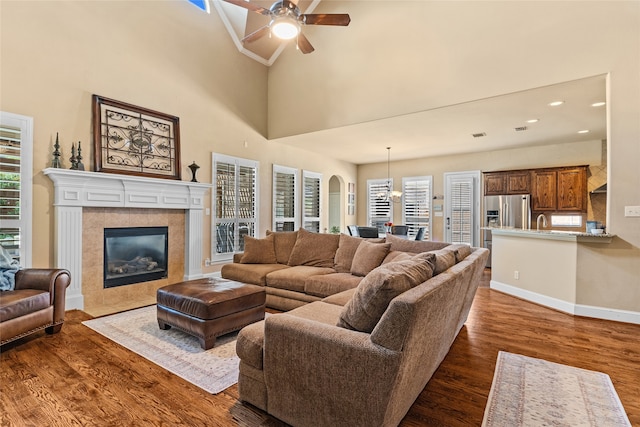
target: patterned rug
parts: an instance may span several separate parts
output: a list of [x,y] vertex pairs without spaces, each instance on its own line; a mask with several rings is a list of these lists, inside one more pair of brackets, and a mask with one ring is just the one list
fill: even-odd
[[237,332],[218,337],[214,347],[206,351],[201,348],[198,339],[174,328],[167,330],[159,329],[156,317],[156,306],[155,305],[82,322],[85,325],[117,343],[138,354],[212,394],[219,393],[237,382],[239,361],[235,351]]
[[553,426],[581,426],[608,427],[631,426],[609,376],[604,373],[586,370],[529,357],[500,351],[498,357],[494,377],[482,424],[486,427]]

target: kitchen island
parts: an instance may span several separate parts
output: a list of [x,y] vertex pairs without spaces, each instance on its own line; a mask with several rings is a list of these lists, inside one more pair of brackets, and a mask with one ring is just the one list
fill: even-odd
[[589,277],[584,277],[581,273],[585,264],[594,262],[594,252],[615,239],[613,234],[593,234],[581,232],[525,230],[510,228],[490,228],[493,237],[492,254],[491,288],[523,299],[565,312],[576,315],[637,323],[637,313],[581,304]]

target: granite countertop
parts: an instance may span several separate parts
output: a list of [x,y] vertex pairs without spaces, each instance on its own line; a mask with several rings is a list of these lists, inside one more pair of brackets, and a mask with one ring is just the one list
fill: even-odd
[[614,235],[609,233],[599,234],[595,234],[583,232],[579,232],[556,230],[527,230],[512,228],[505,228],[483,227],[484,230],[491,230],[493,235],[499,235],[529,238],[534,238],[550,240],[567,241],[571,241],[581,243],[610,243]]

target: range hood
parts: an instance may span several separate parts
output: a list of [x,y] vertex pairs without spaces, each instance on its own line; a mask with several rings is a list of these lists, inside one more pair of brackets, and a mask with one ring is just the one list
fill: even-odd
[[590,192],[592,194],[598,194],[607,193],[607,183],[604,184]]

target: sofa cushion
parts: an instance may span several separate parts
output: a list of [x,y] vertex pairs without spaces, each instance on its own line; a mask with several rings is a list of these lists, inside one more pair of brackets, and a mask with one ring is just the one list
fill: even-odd
[[250,236],[244,236],[244,253],[239,263],[246,264],[276,264],[277,262],[274,244],[274,235],[272,234],[262,239],[257,239]]
[[416,253],[424,252],[441,249],[449,245],[449,243],[442,242],[428,241],[426,240],[422,241],[408,240],[388,233],[386,236],[386,242],[391,243],[391,251],[398,251]]
[[391,244],[389,243],[372,243],[364,240],[358,247],[355,252],[350,270],[351,274],[358,276],[365,276],[372,270],[380,265],[389,252]]
[[456,264],[456,251],[448,247],[443,249],[428,252],[435,255],[435,266],[433,274],[436,275],[441,273]]
[[308,266],[296,266],[272,272],[267,275],[266,284],[270,287],[284,289],[304,293],[305,287],[305,280],[310,277],[316,275],[335,273],[335,270],[328,268]]
[[321,300],[324,302],[336,305],[343,306],[347,304],[351,299],[357,288],[352,288],[354,289],[349,289],[333,295],[331,295]]
[[348,273],[333,273],[331,274],[316,275],[306,278],[304,290],[306,294],[317,296],[323,298],[349,289],[356,288],[363,279],[363,277],[355,276]]
[[389,252],[381,264],[386,264],[390,262],[405,260],[411,259],[414,254],[412,253],[398,251],[390,250]]
[[369,238],[367,239],[344,234],[340,234],[339,245],[334,258],[334,269],[339,273],[350,273],[354,255],[361,242],[366,241],[374,243],[383,243],[386,241],[382,238]]
[[[3,322],[30,314],[51,307],[50,298],[50,293],[37,289],[18,289],[16,290],[0,291],[0,322]],[[8,337],[2,336],[3,341]]]
[[296,242],[298,233],[297,231],[291,232],[273,232],[268,230],[266,233],[268,236],[272,234],[274,235],[274,248],[276,255],[277,263],[282,264],[288,264],[291,252]]
[[343,307],[337,326],[369,333],[373,330],[392,299],[404,292],[416,286],[432,277],[435,260],[435,254],[423,254],[420,258],[389,263],[376,268],[367,275],[356,289],[350,301]]
[[333,270],[335,254],[338,248],[339,240],[339,236],[334,234],[323,234],[310,232],[300,227],[297,238],[289,259],[288,265],[293,266],[307,266],[331,268]]
[[221,272],[221,276],[226,279],[252,284],[264,286],[266,285],[266,275],[274,271],[291,268],[281,264],[248,264],[230,263],[222,266]]
[[454,244],[449,246],[450,249],[454,250],[455,254],[456,262],[457,263],[463,260],[469,255],[471,254],[471,248],[469,245],[463,244]]

